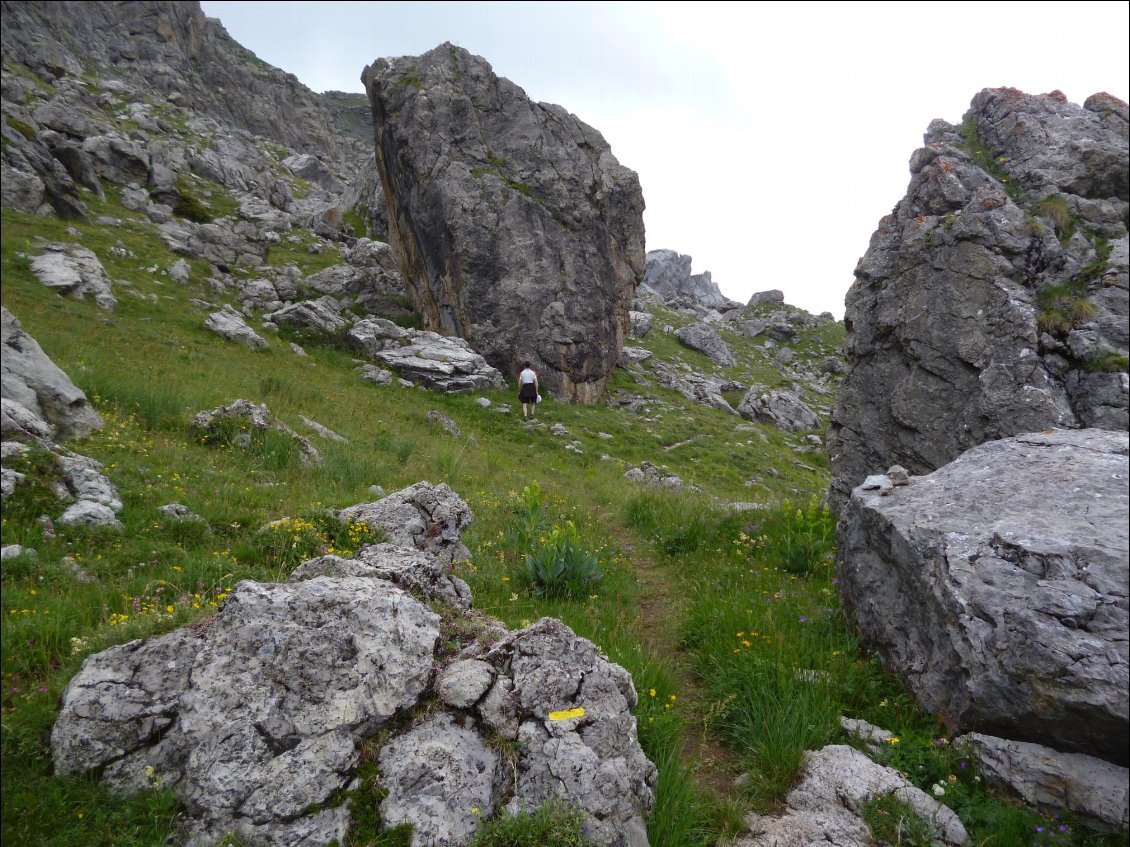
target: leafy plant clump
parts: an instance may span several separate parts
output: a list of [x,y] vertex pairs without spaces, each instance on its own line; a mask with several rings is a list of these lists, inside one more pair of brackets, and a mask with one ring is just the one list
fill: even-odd
[[[471,847],[544,847],[592,847],[593,843],[582,835],[581,829],[584,822],[584,814],[577,809],[561,802],[550,801],[532,812],[521,812],[515,815],[505,814],[482,824],[471,843]],[[479,810],[473,809],[471,814],[478,814]]]
[[870,802],[864,807],[862,816],[878,844],[902,847],[931,847],[935,842],[934,830],[931,824],[916,813],[912,807],[892,794],[879,797]]
[[598,557],[582,542],[575,524],[570,520],[561,525],[554,524],[541,550],[526,555],[524,575],[531,587],[532,594],[540,596],[576,598],[587,591],[592,583],[600,579],[602,574]]

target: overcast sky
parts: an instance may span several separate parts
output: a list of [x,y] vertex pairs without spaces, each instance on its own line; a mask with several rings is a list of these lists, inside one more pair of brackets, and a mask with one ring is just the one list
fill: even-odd
[[879,220],[906,192],[909,159],[932,118],[959,123],[974,94],[986,87],[1012,86],[1033,94],[1059,89],[1075,104],[1100,90],[1128,99],[1130,3],[1120,2],[739,3],[201,2],[207,16],[219,18],[235,40],[313,89],[362,92],[361,71],[376,58],[420,54],[448,40],[480,56],[536,100],[560,104],[602,133],[620,162],[638,172],[646,203],[647,250],[666,248],[693,256],[694,273],[710,270],[724,295],[744,303],[755,291],[780,288],[791,304],[841,317],[853,270]]

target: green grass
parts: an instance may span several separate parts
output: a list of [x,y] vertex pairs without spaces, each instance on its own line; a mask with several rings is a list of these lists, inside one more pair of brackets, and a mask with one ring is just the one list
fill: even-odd
[[[829,562],[830,517],[809,499],[827,487],[826,463],[820,451],[798,455],[799,438],[688,402],[672,390],[637,386],[623,371],[613,374],[612,388],[651,397],[642,414],[545,401],[538,417],[565,425],[572,435],[563,439],[496,410],[515,401],[513,389],[483,392],[493,406],[480,409],[474,398],[362,382],[350,353],[325,340],[309,339],[305,358],[292,355],[281,334],[255,355],[208,332],[191,297],[217,298],[198,283],[174,286],[161,271],[177,260],[147,219],[122,208],[112,188],[103,200],[83,192],[93,217],[110,213],[124,222],[116,229],[2,211],[2,302],[91,399],[107,425],[72,447],[101,462],[123,497],[122,531],[66,529],[44,537],[36,518],[63,511],[49,490],[54,465],[40,452],[16,462],[33,482],[4,504],[2,539],[37,551],[4,563],[2,575],[2,837],[6,844],[151,846],[180,838],[179,807],[167,791],[113,798],[91,780],[53,777],[46,743],[60,694],[85,657],[108,646],[161,633],[210,615],[239,579],[282,580],[303,557],[330,550],[347,553],[365,539],[327,519],[326,510],[373,499],[372,484],[392,492],[419,481],[447,482],[470,504],[476,518],[463,537],[473,555],[457,572],[471,584],[477,610],[516,628],[547,614],[559,618],[631,672],[641,699],[636,710],[640,743],[660,769],[656,805],[648,825],[651,843],[668,847],[705,847],[736,831],[745,808],[775,809],[793,781],[803,750],[840,738],[838,715],[863,717],[898,733],[902,742],[887,752],[923,787],[955,773],[964,788],[950,792],[980,844],[1028,846],[1036,815],[996,801],[934,742],[943,732],[858,646],[839,613]],[[95,251],[114,280],[120,305],[114,313],[47,291],[28,271],[41,239],[78,242]],[[205,439],[189,425],[193,415],[240,398],[266,403],[276,417],[314,440],[325,461],[308,469],[288,442],[269,439],[249,450],[225,438]],[[571,525],[573,549],[595,558],[602,574],[565,592],[545,591],[522,577],[543,536]],[[735,767],[752,775],[744,791],[711,788],[684,746],[693,736],[727,744]],[[362,757],[350,845],[404,843],[404,833],[381,833],[373,812],[380,790],[370,758]],[[740,364],[717,372],[745,383],[780,384],[780,372],[759,350],[761,342],[721,329]],[[305,275],[340,261],[336,249],[310,253],[311,235],[271,246],[270,264],[296,264]],[[646,459],[663,465],[702,491],[658,492],[630,483],[622,472]],[[644,345],[664,359],[713,368],[659,328],[686,319],[663,311]],[[842,325],[799,329],[798,354],[820,362],[842,340]],[[451,619],[444,624],[445,651],[476,637],[474,628]],[[181,523],[162,520],[157,509],[168,502],[183,502],[203,519]],[[304,414],[343,435],[347,444],[318,440],[298,420]],[[428,411],[443,411],[464,433],[456,439],[424,423]],[[487,843],[540,843],[536,820],[514,823],[518,840]],[[1099,839],[1066,822],[1074,844],[1125,843]],[[738,513],[724,507],[731,501],[755,501],[766,508]],[[192,281],[209,278],[208,265],[192,260]],[[993,827],[1019,832],[1002,840]],[[575,438],[582,454],[562,449]]]

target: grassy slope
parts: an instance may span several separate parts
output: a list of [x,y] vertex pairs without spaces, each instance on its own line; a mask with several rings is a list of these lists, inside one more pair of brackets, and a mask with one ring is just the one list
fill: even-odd
[[[471,396],[449,396],[398,386],[378,388],[359,380],[350,355],[329,345],[308,344],[306,359],[272,336],[268,350],[255,354],[207,332],[193,297],[223,302],[208,290],[206,265],[194,261],[191,283],[179,287],[160,271],[175,260],[144,219],[119,207],[112,196],[103,204],[88,196],[92,213],[121,217],[120,228],[39,219],[3,210],[2,302],[95,403],[108,425],[74,448],[104,463],[125,501],[122,533],[71,530],[47,540],[34,522],[47,503],[40,494],[20,494],[4,507],[3,541],[32,545],[39,553],[4,564],[3,574],[3,839],[18,844],[157,844],[176,829],[177,804],[161,789],[126,801],[109,797],[91,780],[52,778],[46,743],[58,695],[85,655],[113,644],[167,630],[207,614],[238,579],[284,579],[301,552],[323,541],[349,546],[349,539],[323,539],[305,529],[297,551],[256,529],[281,517],[317,519],[318,509],[368,501],[373,483],[392,491],[423,479],[448,483],[470,503],[476,519],[465,538],[475,558],[461,570],[474,589],[477,608],[516,627],[547,613],[561,618],[631,670],[642,698],[637,713],[643,745],[661,767],[660,797],[651,827],[653,845],[707,844],[738,825],[743,808],[773,809],[795,775],[802,750],[840,738],[835,718],[844,711],[891,728],[903,739],[886,754],[925,785],[954,776],[949,795],[988,844],[1029,844],[1042,818],[984,800],[984,791],[951,751],[934,745],[942,730],[916,714],[908,698],[860,653],[839,618],[830,571],[830,519],[808,503],[826,484],[824,457],[775,429],[734,430],[741,421],[657,388],[640,389],[619,372],[613,386],[653,396],[657,403],[644,415],[546,402],[538,412],[543,421],[564,423],[585,452],[574,455],[545,427],[527,429],[496,405],[513,401],[512,391],[487,392],[493,407],[482,410]],[[544,599],[528,591],[520,575],[525,550],[515,540],[518,492],[535,480],[544,493],[543,526],[573,519],[587,545],[601,554],[606,577],[577,599]],[[261,402],[300,432],[303,414],[346,436],[348,444],[318,441],[327,461],[311,472],[286,451],[247,452],[202,444],[187,425],[192,414],[239,397]],[[46,290],[28,271],[39,238],[79,242],[97,252],[114,282],[121,306],[112,314]],[[643,491],[623,478],[623,462],[661,463],[704,492],[676,496]],[[743,364],[726,375],[771,384],[779,377],[749,340],[726,334]],[[707,371],[709,362],[655,330],[640,346]],[[160,521],[156,509],[172,500],[189,506],[207,522],[180,526]],[[273,249],[270,261],[323,268],[329,259],[289,246]],[[809,332],[798,345],[820,359],[839,340],[826,329]],[[681,755],[688,736],[723,751],[711,766]],[[438,408],[463,430],[456,438],[426,425],[425,414]],[[755,500],[775,508],[742,516],[725,513],[718,502]],[[734,773],[751,773],[743,789],[729,788]],[[91,584],[75,580],[70,565],[95,577]],[[669,312],[656,322],[677,325],[684,320]],[[363,844],[373,833],[357,832],[351,843]]]

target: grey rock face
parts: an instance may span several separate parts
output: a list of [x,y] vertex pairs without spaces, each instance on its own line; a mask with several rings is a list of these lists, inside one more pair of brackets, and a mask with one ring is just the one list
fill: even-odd
[[346,329],[350,323],[340,315],[340,306],[334,298],[327,295],[316,300],[305,301],[288,305],[274,312],[268,313],[264,317],[268,320],[279,325],[308,329],[328,335],[333,335]]
[[63,294],[82,299],[88,296],[104,309],[112,312],[117,305],[108,276],[97,256],[91,250],[74,244],[52,243],[45,245],[45,252],[33,258],[31,264],[31,271],[43,284]]
[[654,316],[648,312],[638,311],[629,311],[629,318],[630,322],[629,329],[629,335],[633,338],[642,339],[649,333],[654,323]]
[[616,362],[628,327],[628,306],[644,271],[642,195],[635,173],[618,164],[601,135],[559,106],[532,103],[516,85],[495,75],[486,61],[448,43],[420,56],[378,60],[362,75],[372,106],[376,135],[376,162],[388,195],[390,236],[399,253],[409,297],[427,329],[464,338],[502,373],[516,373],[522,360],[529,359],[541,375],[543,388],[580,403],[596,403]]
[[205,322],[205,327],[223,337],[243,344],[253,350],[259,350],[267,348],[267,342],[245,323],[242,315],[226,304],[221,311],[210,314]]
[[731,351],[715,330],[703,323],[695,323],[679,328],[675,334],[679,341],[688,347],[704,354],[716,364],[723,367],[731,367],[735,365],[736,361]]
[[729,301],[722,294],[708,271],[700,274],[691,275],[692,257],[672,250],[662,249],[648,251],[646,255],[646,269],[643,284],[660,295],[665,302],[672,303],[685,300],[711,309],[726,305]]
[[785,431],[796,432],[817,429],[821,426],[819,417],[793,392],[767,389],[763,386],[752,386],[738,406],[738,413],[745,418],[771,424]]
[[[485,659],[511,679],[519,717],[518,740],[522,743],[516,797],[510,806],[532,808],[552,798],[561,798],[579,807],[588,817],[583,834],[605,845],[647,847],[646,819],[653,805],[658,772],[639,747],[632,709],[638,700],[629,673],[600,656],[594,644],[578,637],[560,621],[545,617],[528,628],[513,634],[491,648]],[[579,708],[585,713],[577,717],[557,717],[553,713]]]
[[[7,60],[26,64],[35,73],[51,77],[82,75],[84,63],[111,67],[127,81],[155,90],[202,114],[215,115],[236,126],[306,152],[337,153],[339,145],[331,116],[313,93],[292,75],[264,64],[230,37],[218,20],[207,18],[197,5],[146,1],[129,5],[76,3],[8,4],[4,13],[3,51]],[[115,80],[113,86],[130,91],[131,85]],[[135,110],[135,119],[144,117]]]
[[785,813],[779,817],[765,817],[752,813],[746,818],[751,832],[735,843],[735,847],[806,847],[817,844],[827,844],[839,847],[869,847],[876,842],[862,816],[865,805],[876,798],[892,795],[910,806],[920,818],[931,824],[935,837],[947,845],[965,844],[969,837],[956,813],[927,795],[894,769],[877,764],[860,752],[845,745],[831,745],[820,750],[806,752],[799,782],[789,793]]
[[75,386],[63,371],[56,366],[32,337],[22,330],[17,319],[7,308],[0,307],[0,344],[3,354],[0,364],[0,396],[20,404],[38,417],[51,423],[59,440],[81,437],[101,428],[103,424],[101,417],[89,404],[85,393]]
[[766,304],[784,304],[784,295],[782,291],[774,289],[755,293],[754,292],[746,306],[756,306]]
[[924,707],[958,731],[972,730],[1094,756],[1126,766],[1130,679],[1128,554],[1128,434],[1091,429],[1021,436],[982,444],[937,471],[894,489],[886,496],[857,489],[843,511],[837,529],[837,570],[844,610],[889,667],[906,681]]
[[412,547],[400,547],[387,542],[364,547],[353,559],[343,559],[334,555],[321,556],[303,563],[291,574],[290,581],[300,581],[320,576],[341,577],[345,576],[382,579],[395,584],[422,600],[438,601],[458,609],[469,609],[471,604],[470,587],[461,579],[452,575],[449,568],[433,555]]
[[307,810],[345,788],[358,761],[357,741],[386,722],[398,710],[412,706],[430,682],[439,618],[391,583],[371,579],[322,577],[284,586],[241,582],[209,628],[197,634],[186,628],[155,639],[131,642],[89,657],[66,689],[50,743],[58,773],[83,773],[103,767],[102,781],[118,790],[147,791],[157,778],[186,804],[195,835],[208,841],[234,831],[255,845],[292,844],[324,845],[344,835],[349,816],[343,807],[312,816]]
[[972,751],[982,774],[993,783],[1006,787],[1030,805],[1049,810],[1065,810],[1100,828],[1126,830],[1130,824],[1130,776],[1126,768],[1093,757],[1075,753],[1062,753],[1041,745],[1002,739],[977,733],[971,733],[955,739],[954,743]]
[[122,185],[133,183],[144,185],[149,182],[150,157],[141,146],[125,138],[117,136],[90,136],[83,141],[82,152],[91,159],[97,175],[109,181]]
[[[462,338],[444,336],[430,331],[404,330],[402,337],[408,343],[384,344],[370,355],[411,382],[449,393],[464,393],[505,386],[505,381],[501,373],[493,367]],[[380,340],[377,333],[356,342],[371,350]],[[377,324],[376,320],[367,323]]]
[[382,532],[392,544],[426,551],[446,563],[470,558],[470,553],[461,541],[462,531],[474,520],[469,505],[446,484],[436,485],[423,481],[375,502],[358,504],[334,512],[341,521],[363,522],[376,531]]
[[1081,109],[1057,94],[1029,96],[1012,89],[988,89],[976,95],[960,129],[938,120],[931,124],[924,147],[913,154],[908,193],[878,226],[847,297],[845,353],[849,371],[840,387],[828,442],[834,502],[839,506],[868,471],[899,463],[915,474],[929,473],[980,442],[1051,427],[1097,426],[1126,430],[1130,424],[1130,381],[1125,372],[1130,281],[1126,258],[1127,173],[1128,141],[1124,103],[1116,109],[1101,99]]
[[740,384],[710,376],[699,374],[689,370],[678,370],[656,359],[649,366],[660,384],[677,391],[689,400],[709,406],[733,415],[738,414],[724,397],[722,392],[734,388],[741,389]]
[[481,820],[494,813],[494,799],[504,775],[498,753],[488,747],[475,731],[460,726],[451,714],[439,714],[394,740],[380,751],[379,764],[383,780],[389,791],[380,808],[382,822],[386,827],[410,822],[413,826],[411,847],[454,847],[468,843],[478,828]]
[[0,397],[0,433],[4,439],[11,439],[31,441],[48,438],[51,434],[50,426],[38,415],[27,408],[23,404],[5,397]]

